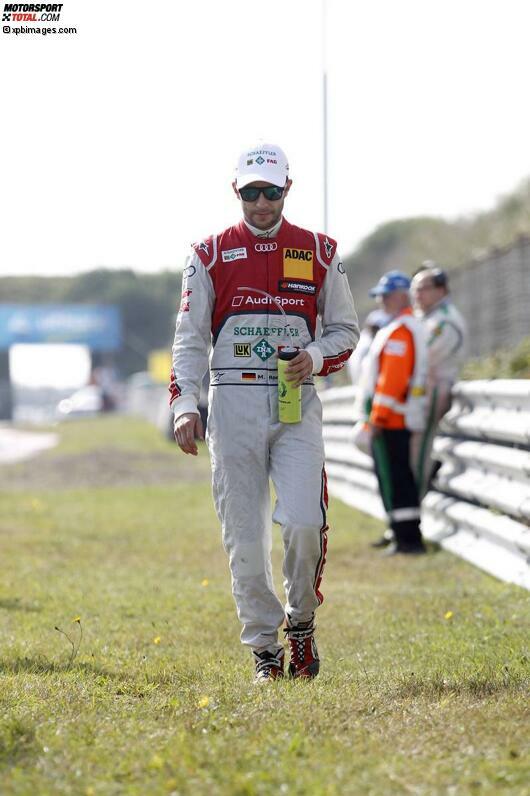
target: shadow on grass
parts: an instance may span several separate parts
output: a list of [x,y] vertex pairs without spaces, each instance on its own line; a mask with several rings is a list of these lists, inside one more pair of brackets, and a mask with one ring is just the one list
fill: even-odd
[[40,612],[42,609],[38,606],[22,603],[21,598],[15,597],[13,598],[8,598],[0,599],[0,609],[16,611],[31,612]]
[[0,659],[0,674],[26,674],[35,675],[72,674],[98,681],[103,682],[112,682],[116,684],[118,694],[135,694],[142,697],[154,687],[160,686],[183,687],[190,687],[200,680],[202,675],[195,670],[170,669],[172,671],[153,672],[143,668],[136,667],[132,670],[125,668],[121,671],[114,671],[91,662],[79,661],[51,661],[42,656],[37,657],[22,657],[5,660]]
[[408,699],[416,697],[438,698],[448,696],[486,697],[507,693],[527,693],[530,689],[530,673],[522,670],[511,671],[507,666],[491,670],[486,669],[474,672],[452,673],[448,675],[441,672],[437,672],[424,676],[418,676],[412,673],[404,678],[392,689],[395,697]]
[[50,674],[57,673],[76,672],[84,675],[101,677],[119,680],[125,679],[121,674],[110,671],[95,664],[83,662],[63,662],[51,661],[43,657],[31,658],[27,657],[8,660],[0,660],[0,673],[5,674],[19,674],[23,673],[34,674]]

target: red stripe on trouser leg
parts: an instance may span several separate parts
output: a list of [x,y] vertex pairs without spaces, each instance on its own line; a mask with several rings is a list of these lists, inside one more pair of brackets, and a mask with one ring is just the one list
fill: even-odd
[[315,574],[314,589],[319,605],[323,603],[324,598],[319,589],[322,579],[323,571],[326,560],[327,544],[327,532],[329,528],[326,521],[326,513],[328,506],[327,474],[323,466],[321,478],[321,493],[320,498],[323,523],[320,530],[321,536],[320,544],[321,550],[321,554],[316,569]]
[[326,525],[321,530],[321,555],[316,570],[315,585],[314,587],[316,596],[320,605],[325,600],[319,589],[322,579],[324,567],[326,562],[327,544],[327,536],[328,526]]
[[327,478],[327,474],[325,469],[324,467],[322,471],[323,475],[323,503],[326,510],[327,510],[328,506],[328,497]]

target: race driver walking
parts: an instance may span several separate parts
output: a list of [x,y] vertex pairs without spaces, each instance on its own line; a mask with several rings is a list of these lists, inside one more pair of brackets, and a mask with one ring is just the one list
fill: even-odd
[[[268,682],[284,675],[284,647],[277,634],[283,623],[290,653],[289,676],[296,678],[314,678],[319,672],[319,658],[315,640],[315,612],[323,599],[320,588],[327,547],[327,495],[321,422],[321,406],[312,381],[315,374],[324,376],[342,368],[357,343],[359,332],[352,297],[334,239],[290,224],[282,215],[285,200],[292,186],[287,159],[280,146],[262,143],[241,153],[232,186],[244,216],[239,223],[194,245],[184,276],[182,302],[176,324],[170,392],[175,421],[175,439],[184,453],[197,455],[196,437],[204,436],[197,405],[201,380],[209,365],[210,381],[207,441],[211,459],[214,503],[222,526],[223,544],[229,558],[233,593],[242,628],[241,641],[252,649],[257,682]],[[288,364],[287,377],[293,386],[301,385],[301,422],[279,423],[277,356],[282,347],[294,346],[300,351]],[[277,494],[272,520],[281,526],[284,549],[283,573],[286,602],[284,607],[274,591],[271,563],[271,525],[269,477]],[[317,318],[321,320],[322,334],[317,337]]]

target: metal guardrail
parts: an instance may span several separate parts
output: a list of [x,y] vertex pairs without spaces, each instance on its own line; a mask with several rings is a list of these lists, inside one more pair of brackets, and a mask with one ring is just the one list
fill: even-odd
[[[422,527],[424,536],[502,580],[530,589],[530,381],[508,380],[459,382],[453,389],[453,406],[444,419],[434,446],[434,454],[442,463],[432,491],[427,494],[422,504]],[[351,441],[354,387],[334,388],[320,393],[323,406],[324,432],[329,489],[332,494],[360,510],[382,519],[386,516],[379,495],[371,458],[358,450]]]

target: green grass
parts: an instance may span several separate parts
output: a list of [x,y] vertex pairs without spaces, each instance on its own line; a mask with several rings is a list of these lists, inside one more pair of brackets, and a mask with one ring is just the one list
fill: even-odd
[[[64,425],[61,447],[27,464],[2,469],[10,491],[0,491],[1,590],[0,596],[0,794],[142,794],[470,794],[530,794],[529,746],[530,614],[528,593],[493,579],[442,551],[414,560],[383,560],[368,546],[381,524],[336,502],[331,509],[330,549],[324,582],[325,602],[318,614],[318,638],[323,672],[313,683],[278,682],[267,688],[253,687],[250,654],[240,646],[228,570],[211,501],[205,448],[197,460],[185,457],[147,425],[120,417]],[[59,470],[53,489],[42,489],[42,474]],[[160,461],[160,484],[147,478],[154,460]],[[79,470],[81,460],[98,462],[98,478],[90,467]],[[274,554],[278,585],[281,581],[278,538]],[[78,654],[56,626],[70,636]]]

